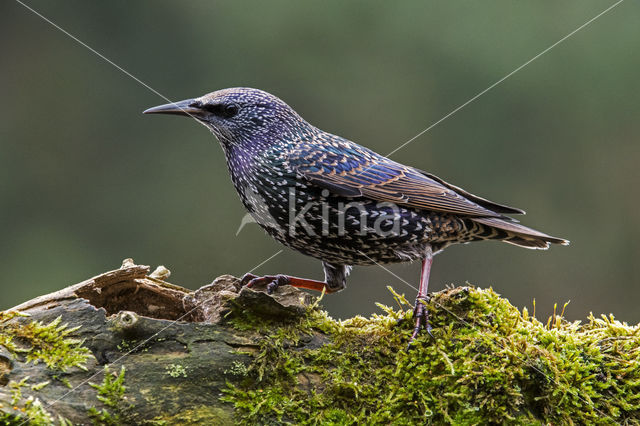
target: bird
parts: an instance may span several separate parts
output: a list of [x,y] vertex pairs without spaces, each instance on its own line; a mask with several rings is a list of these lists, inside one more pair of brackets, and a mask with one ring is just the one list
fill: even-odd
[[289,248],[322,261],[325,280],[321,281],[280,274],[259,276],[249,273],[242,276],[242,284],[249,287],[265,286],[271,295],[279,286],[289,285],[300,288],[333,293],[343,290],[352,267],[421,261],[420,281],[413,311],[414,327],[409,342],[409,348],[423,329],[432,335],[427,308],[429,277],[434,256],[453,244],[485,240],[495,240],[530,249],[546,249],[552,244],[568,245],[569,241],[524,226],[509,215],[525,214],[524,210],[493,202],[475,195],[428,172],[394,161],[350,140],[324,131],[310,124],[283,100],[263,90],[245,87],[218,90],[199,97],[148,108],[144,114],[170,114],[191,117],[208,128],[218,140],[224,153],[231,180],[245,208],[266,233]]

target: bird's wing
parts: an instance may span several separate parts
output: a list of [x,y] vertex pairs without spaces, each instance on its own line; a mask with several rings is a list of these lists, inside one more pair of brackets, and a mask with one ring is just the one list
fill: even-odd
[[497,217],[508,219],[501,213],[525,213],[521,210],[498,204],[476,196],[446,182],[435,176],[385,158],[368,149],[340,137],[324,134],[313,141],[300,143],[295,151],[289,155],[288,163],[297,173],[312,183],[326,189],[335,194],[350,197],[364,197],[384,202],[391,202],[420,209],[465,215],[475,217]]

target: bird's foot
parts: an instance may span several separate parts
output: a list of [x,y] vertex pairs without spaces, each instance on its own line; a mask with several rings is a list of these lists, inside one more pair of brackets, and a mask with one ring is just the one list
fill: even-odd
[[414,309],[413,313],[413,317],[415,320],[415,326],[407,347],[407,350],[410,350],[416,338],[423,327],[431,337],[431,338],[435,338],[432,333],[432,328],[429,322],[429,314],[426,305],[429,299],[427,295],[424,297],[418,297],[416,300]]
[[278,287],[290,284],[290,280],[288,276],[279,274],[280,275],[273,275],[257,276],[250,273],[246,273],[241,280],[241,285],[251,288],[257,286],[266,285],[267,293],[271,295]]

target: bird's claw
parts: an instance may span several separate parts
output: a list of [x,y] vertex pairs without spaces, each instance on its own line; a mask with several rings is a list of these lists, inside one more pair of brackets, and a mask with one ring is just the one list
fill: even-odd
[[240,281],[240,285],[243,287],[248,285],[250,281],[251,281],[256,278],[258,278],[258,276],[250,273],[245,273],[247,274],[244,274]]
[[426,304],[429,300],[428,296],[426,297],[421,297],[417,298],[413,313],[413,316],[415,320],[415,326],[407,347],[407,350],[410,350],[416,338],[422,329],[424,328],[431,338],[435,338],[432,332],[432,328],[429,322],[429,313]]
[[243,276],[241,280],[241,285],[246,287],[251,288],[255,286],[266,285],[267,293],[270,295],[274,293],[277,288],[281,286],[288,285],[290,280],[288,276],[280,274],[274,275],[257,276],[253,274],[248,273]]

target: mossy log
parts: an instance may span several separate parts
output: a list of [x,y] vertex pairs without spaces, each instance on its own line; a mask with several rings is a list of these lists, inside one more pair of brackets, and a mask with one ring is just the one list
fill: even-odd
[[0,313],[0,424],[217,424],[409,424],[430,423],[475,424],[498,423],[531,424],[640,424],[640,329],[619,322],[610,317],[590,318],[583,324],[567,321],[555,314],[545,325],[488,289],[452,288],[432,295],[429,305],[435,338],[423,335],[409,352],[405,347],[412,328],[410,307],[403,296],[394,292],[398,308],[380,306],[382,314],[339,321],[331,319],[313,296],[289,287],[279,288],[272,297],[259,289],[242,288],[236,278],[225,275],[195,292],[167,283],[168,271],[160,267],[154,272],[127,259],[122,267]]

